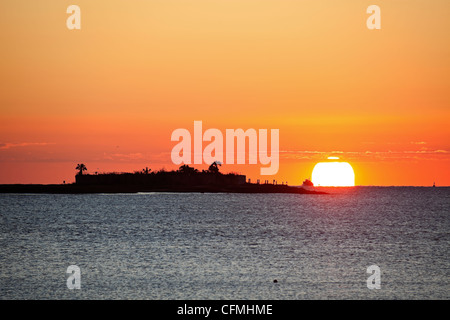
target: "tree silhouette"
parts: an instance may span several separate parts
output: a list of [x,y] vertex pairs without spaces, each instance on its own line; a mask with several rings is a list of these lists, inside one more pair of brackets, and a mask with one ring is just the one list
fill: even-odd
[[219,169],[218,166],[222,165],[218,162],[216,161],[212,163],[209,167],[208,171],[212,173],[216,173],[215,174],[219,173]]
[[87,171],[87,170],[86,166],[82,163],[81,164],[77,164],[76,168],[74,169],[79,170],[79,173],[77,174],[82,175],[83,173],[83,171]]
[[198,170],[194,168],[187,165],[183,165],[179,167],[179,172],[182,173],[188,174],[197,173],[198,171]]
[[150,169],[147,167],[141,171],[145,174],[149,174],[151,170],[152,169]]

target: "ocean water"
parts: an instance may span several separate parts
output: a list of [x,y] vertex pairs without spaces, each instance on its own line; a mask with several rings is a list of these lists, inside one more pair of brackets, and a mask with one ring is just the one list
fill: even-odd
[[[368,187],[357,187],[348,189],[338,189],[327,195],[173,193],[57,195],[23,194],[0,194],[0,299],[299,299],[450,299],[449,249],[450,245],[450,188]],[[69,265],[79,266],[81,288],[70,290],[67,286]],[[380,289],[369,289],[367,267],[377,265],[380,269]]]

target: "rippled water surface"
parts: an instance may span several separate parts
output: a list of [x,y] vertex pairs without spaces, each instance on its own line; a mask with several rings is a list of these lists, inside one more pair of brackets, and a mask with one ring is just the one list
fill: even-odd
[[[0,299],[335,299],[450,299],[449,247],[450,243],[450,188],[396,188],[358,187],[349,190],[344,188],[336,194],[324,195],[264,194],[109,194],[78,195],[0,194]],[[72,264],[81,268],[81,290],[68,290],[66,269]],[[372,264],[381,268],[381,290],[367,289],[367,268]]]

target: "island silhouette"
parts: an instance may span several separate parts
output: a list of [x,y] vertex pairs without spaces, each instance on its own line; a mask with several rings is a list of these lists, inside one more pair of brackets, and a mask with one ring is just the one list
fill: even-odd
[[157,171],[153,171],[147,167],[139,171],[131,172],[115,172],[86,174],[87,168],[82,162],[74,168],[78,171],[75,177],[75,183],[51,184],[9,184],[0,185],[0,193],[119,193],[156,192],[197,192],[250,193],[285,193],[308,194],[325,194],[323,192],[307,189],[301,186],[290,186],[285,183],[279,184],[274,180],[270,184],[268,179],[261,183],[257,180],[254,184],[246,180],[246,176],[236,173],[222,174],[219,169],[220,163],[214,161],[208,169],[200,171],[188,165],[181,165],[178,170],[167,171],[163,169]]

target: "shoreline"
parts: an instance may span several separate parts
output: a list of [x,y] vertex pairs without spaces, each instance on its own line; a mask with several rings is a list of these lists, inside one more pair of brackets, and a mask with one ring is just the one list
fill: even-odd
[[174,192],[178,193],[182,192],[191,193],[193,192],[202,193],[206,192],[211,193],[279,193],[302,194],[328,194],[327,192],[311,190],[308,190],[302,187],[282,185],[260,184],[247,184],[235,186],[216,186],[212,185],[200,186],[173,186],[161,187],[137,185],[95,185],[59,184],[6,184],[0,185],[0,193],[30,193],[53,194],[85,194],[108,193],[129,193],[152,192]]

